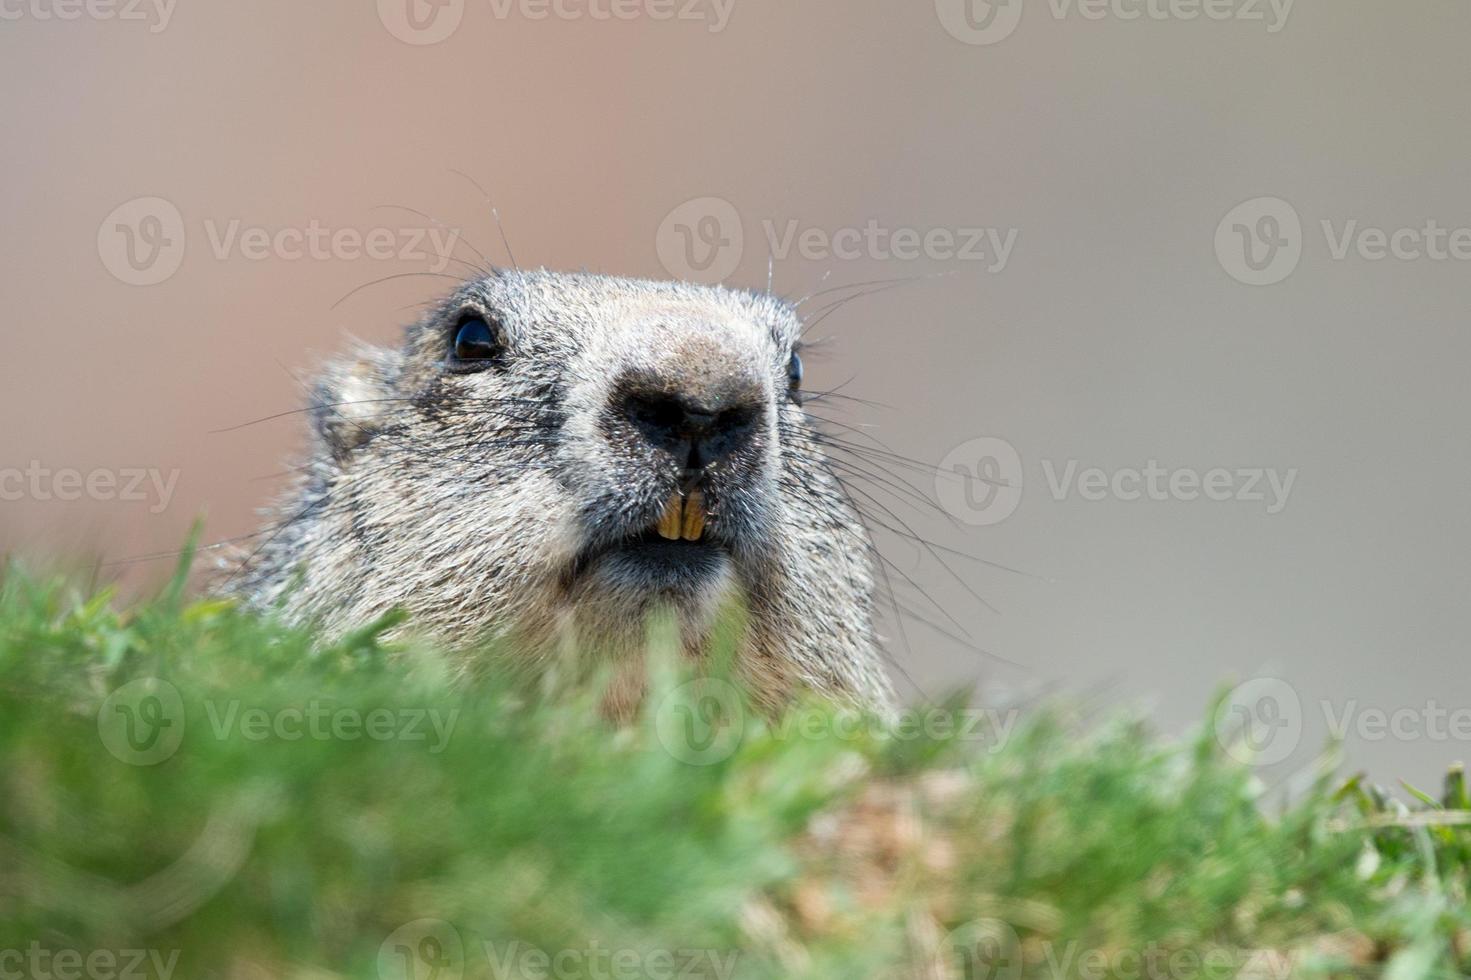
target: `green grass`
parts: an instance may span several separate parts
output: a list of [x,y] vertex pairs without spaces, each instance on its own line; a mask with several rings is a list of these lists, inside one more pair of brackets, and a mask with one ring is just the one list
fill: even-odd
[[818,705],[773,725],[740,711],[718,679],[701,688],[658,657],[646,718],[617,730],[601,720],[593,685],[569,686],[552,696],[493,678],[458,682],[451,662],[425,646],[384,643],[380,623],[331,645],[216,602],[187,600],[180,577],[156,598],[120,611],[106,593],[90,597],[10,571],[0,591],[0,976],[107,976],[145,955],[134,977],[625,977],[696,976],[857,978],[914,976],[1198,978],[1305,976],[1455,977],[1471,971],[1471,828],[1452,823],[1471,808],[1461,781],[1406,807],[1360,782],[1324,782],[1284,811],[1265,812],[1254,775],[1221,751],[1207,723],[1197,739],[1171,745],[1129,719],[1082,729],[1061,710],[1031,714],[1002,741],[900,734]]

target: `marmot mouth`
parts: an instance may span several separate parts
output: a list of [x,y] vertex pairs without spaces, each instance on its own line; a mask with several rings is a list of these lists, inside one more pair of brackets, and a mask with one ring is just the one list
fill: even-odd
[[620,538],[592,546],[579,555],[569,570],[568,585],[595,569],[621,579],[636,578],[640,584],[657,588],[695,585],[705,578],[716,574],[727,565],[729,553],[717,536],[706,533],[708,515],[703,494],[697,488],[686,495],[677,492],[670,497],[660,518],[654,525]]
[[682,540],[695,543],[703,538],[707,515],[703,495],[699,489],[693,489],[687,496],[677,492],[670,496],[663,514],[655,529],[659,537],[669,541]]
[[631,599],[641,593],[671,597],[697,592],[722,576],[730,567],[730,556],[726,549],[709,538],[695,541],[665,538],[656,530],[650,530],[590,551],[575,562],[566,581],[567,587],[610,587]]

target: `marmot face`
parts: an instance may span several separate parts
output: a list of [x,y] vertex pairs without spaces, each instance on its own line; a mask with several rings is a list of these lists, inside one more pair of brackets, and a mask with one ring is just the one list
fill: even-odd
[[313,411],[319,443],[304,481],[278,511],[279,530],[245,564],[240,586],[250,598],[340,631],[401,605],[418,627],[462,647],[505,635],[534,662],[567,644],[622,659],[641,649],[648,614],[663,606],[676,611],[689,652],[698,653],[714,616],[732,599],[746,603],[749,624],[739,666],[760,700],[777,705],[798,686],[876,706],[891,697],[871,636],[869,542],[800,405],[800,321],[791,307],[765,294],[586,275],[504,271],[464,286],[413,328],[399,350],[368,348],[329,366],[315,393]]

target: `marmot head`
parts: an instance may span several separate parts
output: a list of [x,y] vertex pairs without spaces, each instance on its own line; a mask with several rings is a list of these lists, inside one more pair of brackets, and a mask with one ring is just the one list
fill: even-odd
[[777,704],[799,686],[877,706],[891,697],[871,636],[869,541],[801,406],[800,320],[790,305],[763,293],[562,273],[502,271],[463,285],[412,328],[399,349],[362,348],[327,368],[313,395],[316,444],[304,476],[236,581],[249,598],[343,630],[398,606],[408,610],[416,626],[460,647],[506,636],[534,662],[574,640],[579,647],[622,658],[642,646],[647,614],[662,606],[675,610],[689,652],[698,652],[717,612],[732,599],[746,604],[748,625],[738,664],[759,700]]

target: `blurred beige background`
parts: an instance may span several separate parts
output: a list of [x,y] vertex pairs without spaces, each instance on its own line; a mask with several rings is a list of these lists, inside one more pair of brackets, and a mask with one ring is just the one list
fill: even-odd
[[[1262,675],[1284,682],[1247,697],[1275,786],[1307,764],[1334,724],[1347,724],[1350,764],[1427,783],[1471,744],[1467,387],[1471,285],[1471,162],[1471,7],[1463,1],[1052,0],[784,3],[762,0],[388,0],[351,3],[0,0],[0,203],[5,325],[0,337],[0,548],[27,555],[124,558],[175,548],[200,513],[213,540],[249,532],[301,431],[293,417],[215,433],[302,404],[298,375],[350,334],[386,342],[447,280],[405,275],[344,296],[375,279],[447,267],[416,234],[444,230],[390,204],[432,214],[495,262],[508,261],[489,208],[462,170],[493,195],[517,263],[660,277],[688,272],[764,288],[769,252],[782,294],[907,276],[916,282],[842,306],[816,332],[834,340],[810,366],[814,384],[891,406],[825,405],[909,457],[1018,473],[1021,492],[1008,502],[951,502],[958,519],[906,518],[935,540],[1018,572],[947,555],[963,584],[897,540],[889,553],[990,655],[969,651],[923,623],[889,631],[893,656],[929,696],[980,680],[986,701],[1051,689],[1144,706],[1170,731],[1197,724],[1222,683]],[[1180,481],[1155,496],[1129,492],[1152,459]],[[61,470],[105,474],[79,492]],[[1294,480],[1276,507],[1266,474]],[[1104,482],[1051,486],[1096,467]],[[1192,474],[1224,499],[1191,498]],[[907,471],[929,493],[935,477]]]

